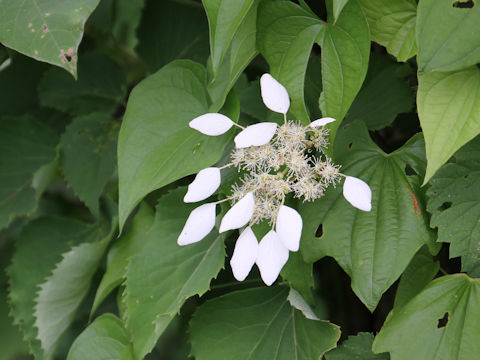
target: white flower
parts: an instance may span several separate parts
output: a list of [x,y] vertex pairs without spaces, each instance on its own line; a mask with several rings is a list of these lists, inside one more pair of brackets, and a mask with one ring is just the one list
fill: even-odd
[[289,251],[283,244],[277,233],[273,230],[271,230],[263,237],[259,245],[256,263],[260,271],[262,279],[266,285],[270,286],[277,278],[281,270],[287,261],[289,256]]
[[204,169],[199,172],[192,183],[188,187],[187,193],[184,198],[184,202],[188,203],[201,201],[209,197],[217,190],[220,185],[221,181],[220,168],[210,167]]
[[[299,251],[303,224],[302,217],[296,210],[285,205],[286,196],[290,194],[305,201],[313,201],[322,197],[330,184],[334,186],[344,177],[343,195],[355,207],[364,211],[371,211],[371,191],[368,185],[359,179],[341,174],[339,165],[335,165],[326,154],[329,130],[322,127],[336,120],[328,117],[318,119],[305,126],[286,118],[290,105],[290,101],[287,90],[269,74],[263,74],[260,80],[262,98],[267,108],[284,115],[284,122],[281,126],[273,122],[261,122],[244,128],[224,115],[216,113],[209,113],[193,119],[189,126],[207,135],[216,136],[224,133],[234,126],[243,129],[234,137],[235,147],[231,154],[232,162],[219,168],[211,167],[201,170],[188,188],[184,202],[194,202],[204,200],[213,194],[220,185],[221,179],[220,170],[226,167],[233,166],[244,174],[240,181],[232,185],[232,196],[218,202],[229,201],[235,202],[221,220],[219,233],[247,226],[238,239],[230,262],[234,276],[239,281],[244,280],[256,262],[263,280],[268,286],[274,283],[289,257],[289,251]],[[203,205],[192,211],[178,239],[178,244],[183,245],[199,241],[211,231],[215,222],[215,203]],[[268,220],[272,228],[258,243],[251,226]]]
[[223,218],[221,222],[219,232],[221,233],[230,230],[237,229],[245,225],[249,222],[253,215],[255,204],[253,192],[249,192],[228,211]]
[[284,205],[279,208],[276,224],[276,231],[280,239],[288,250],[296,252],[299,248],[300,241],[302,230],[303,222],[301,217],[299,213],[294,209]]
[[350,204],[359,209],[367,212],[371,211],[371,201],[372,195],[370,187],[363,181],[357,178],[350,176],[346,176],[345,181],[343,187],[343,194],[345,198]]
[[189,126],[194,129],[204,134],[211,136],[217,136],[223,134],[229,130],[235,123],[230,119],[226,116],[218,113],[208,113],[197,117],[189,122]]
[[243,281],[247,277],[257,258],[259,244],[251,228],[247,227],[241,234],[236,243],[235,247],[230,263],[234,277],[239,281]]
[[180,245],[186,245],[191,244],[197,242],[201,240],[210,233],[213,228],[215,224],[215,217],[216,203],[207,203],[196,208],[191,212],[181,233],[178,238],[177,243]]

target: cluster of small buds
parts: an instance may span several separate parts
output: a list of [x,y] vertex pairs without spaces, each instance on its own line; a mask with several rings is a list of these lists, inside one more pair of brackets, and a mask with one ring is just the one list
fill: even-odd
[[[231,154],[231,163],[219,168],[211,167],[201,170],[189,186],[184,202],[195,202],[204,200],[214,194],[221,182],[221,170],[232,165],[244,173],[242,179],[232,186],[232,196],[224,200],[201,205],[192,211],[177,241],[180,246],[200,241],[212,230],[215,224],[215,215],[216,204],[225,201],[232,201],[233,205],[226,213],[221,222],[219,232],[246,227],[239,236],[230,262],[235,278],[240,281],[244,280],[255,263],[258,267],[263,281],[270,286],[276,279],[289,257],[289,251],[298,251],[303,224],[301,216],[295,209],[284,205],[286,196],[290,194],[305,201],[313,201],[323,196],[327,187],[331,185],[335,186],[344,177],[343,193],[346,200],[360,210],[371,211],[371,191],[368,185],[360,179],[339,173],[340,166],[333,164],[324,151],[328,144],[328,130],[323,126],[336,120],[332,118],[317,119],[305,127],[294,121],[288,121],[286,115],[290,105],[289,97],[285,88],[269,74],[264,74],[260,79],[262,100],[269,109],[284,115],[284,123],[280,126],[272,122],[259,123],[243,128],[224,115],[217,113],[208,113],[194,119],[189,123],[190,127],[210,136],[215,136],[225,133],[233,126],[243,129],[234,139],[235,147]],[[250,226],[268,220],[272,229],[258,242]]]

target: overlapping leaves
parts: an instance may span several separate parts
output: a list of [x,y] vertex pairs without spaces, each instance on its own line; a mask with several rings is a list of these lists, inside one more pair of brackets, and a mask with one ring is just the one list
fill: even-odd
[[[98,264],[98,259],[111,237],[117,223],[111,220],[111,212],[103,221],[90,225],[71,218],[43,217],[29,223],[22,232],[18,245],[18,249],[14,256],[9,270],[10,286],[9,297],[15,322],[22,330],[33,354],[39,359],[50,359],[54,352],[57,342],[64,333],[80,303],[89,287],[90,279]],[[40,285],[42,289],[38,295]],[[71,291],[66,290],[69,286]]]
[[367,19],[369,24],[372,40],[386,47],[387,51],[394,56],[400,61],[405,61],[415,55],[417,51],[416,38],[416,19],[417,5],[415,0],[358,0]]
[[422,359],[427,360],[442,359],[469,359],[477,357],[480,350],[479,336],[480,332],[480,324],[477,320],[480,315],[480,280],[472,279],[463,274],[456,274],[442,277],[431,282],[424,290],[398,311],[393,310],[389,315],[382,329],[375,339],[372,347],[375,352],[390,352],[392,360]]
[[178,312],[186,299],[197,294],[201,295],[208,290],[211,279],[215,277],[223,266],[225,254],[223,240],[215,231],[198,243],[182,247],[177,244],[177,239],[183,227],[188,214],[195,206],[190,204],[184,204],[182,200],[187,189],[180,188],[164,196],[157,206],[155,219],[148,233],[145,246],[139,253],[131,258],[127,271],[126,290],[124,301],[126,305],[126,325],[132,336],[134,353],[137,358],[141,358],[152,350],[158,338],[163,332],[171,320]]
[[0,229],[4,228],[16,217],[33,212],[36,207],[40,189],[34,183],[34,176],[41,167],[53,161],[56,156],[56,146],[58,142],[58,137],[53,131],[43,124],[28,115],[21,117],[6,117],[0,118]]
[[269,359],[282,360],[297,359],[301,360],[320,359],[325,352],[334,347],[340,335],[339,327],[327,322],[306,318],[302,312],[291,306],[287,299],[288,289],[284,287],[267,287],[234,292],[209,301],[202,305],[196,312],[191,322],[191,332],[192,354],[199,360],[218,360],[227,358],[232,360],[251,359]]
[[476,277],[480,276],[480,228],[479,224],[480,216],[480,143],[477,137],[454,155],[455,162],[445,164],[431,180],[431,187],[428,191],[428,210],[432,213],[431,226],[438,227],[438,241],[450,243],[450,257],[462,256],[462,270]]
[[[335,145],[336,161],[343,165],[342,173],[360,178],[368,183],[372,190],[372,212],[363,212],[352,207],[341,197],[341,186],[331,190],[319,201],[305,204],[301,210],[305,225],[302,236],[301,250],[305,259],[314,261],[326,255],[334,257],[343,269],[351,276],[353,290],[366,306],[373,311],[382,295],[402,273],[418,249],[425,243],[432,245],[433,235],[429,227],[419,176],[406,176],[405,169],[407,165],[414,169],[418,174],[423,174],[425,162],[422,136],[416,136],[400,149],[387,155],[372,142],[364,125],[358,121],[345,126]],[[320,223],[324,234],[320,238],[314,237]]]
[[418,112],[426,143],[426,152],[428,163],[425,179],[426,183],[440,167],[463,145],[480,133],[480,70],[476,66],[461,70],[450,72],[442,72],[420,73],[418,77],[419,84],[417,96],[417,102]]
[[188,127],[188,122],[194,118],[207,112],[208,106],[207,95],[205,86],[206,78],[205,70],[201,65],[188,61],[174,61],[140,83],[131,93],[119,137],[118,157],[120,197],[119,210],[121,228],[130,212],[146,194],[182,177],[198,171],[216,162],[219,158],[229,138],[229,134],[218,137],[208,137]]
[[368,24],[357,0],[350,0],[345,6],[336,22],[327,26],[320,42],[322,49],[322,77],[323,91],[320,98],[320,106],[323,116],[328,116],[340,120],[329,126],[332,130],[331,138],[335,138],[335,132],[351,105],[361,87],[367,73],[370,50],[370,40]]

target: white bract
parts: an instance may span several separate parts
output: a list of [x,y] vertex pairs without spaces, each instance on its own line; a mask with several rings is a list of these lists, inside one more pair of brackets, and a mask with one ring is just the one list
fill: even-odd
[[277,123],[265,122],[264,123],[260,123],[249,126],[240,132],[234,139],[235,145],[237,149],[242,148],[253,146],[259,146],[267,144],[273,137],[276,131]]
[[260,80],[261,90],[261,94],[263,101],[267,108],[275,112],[285,114],[287,113],[290,106],[290,101],[288,93],[284,86],[280,84],[277,80],[273,78],[270,74],[266,73],[267,74],[263,74]]
[[250,192],[234,205],[231,208],[225,215],[222,220],[219,231],[221,233],[230,230],[237,229],[247,224],[251,220],[254,210],[255,206],[254,195]]
[[[220,224],[219,233],[247,226],[238,239],[230,262],[235,278],[240,281],[245,279],[255,262],[266,285],[270,285],[275,281],[289,257],[289,251],[299,251],[303,222],[301,216],[296,210],[285,205],[288,195],[306,201],[313,201],[322,197],[326,189],[331,185],[336,186],[344,176],[343,195],[355,207],[364,211],[371,211],[371,191],[368,185],[359,179],[341,174],[338,168],[326,154],[329,130],[323,127],[336,120],[329,117],[318,119],[305,126],[287,119],[290,101],[287,91],[280,83],[269,74],[263,74],[260,80],[262,98],[267,108],[284,115],[284,123],[263,122],[244,127],[237,124],[224,115],[216,113],[205,114],[192,120],[189,126],[207,135],[216,136],[224,133],[234,126],[243,129],[234,137],[235,147],[231,154],[231,162],[219,168],[212,167],[201,170],[189,186],[184,202],[202,201],[212,195],[219,187],[221,180],[220,170],[229,167],[234,167],[243,174],[242,179],[233,185],[231,196],[218,202],[231,201],[233,205],[224,216]],[[178,239],[178,244],[183,245],[199,241],[213,229],[215,221],[215,203],[203,205],[192,211]],[[266,221],[270,222],[271,230],[258,242],[251,226]]]
[[251,269],[255,263],[257,258],[259,244],[251,228],[247,227],[241,234],[236,243],[235,247],[230,263],[234,277],[239,281],[243,281],[248,275]]
[[201,240],[210,233],[213,228],[215,224],[215,216],[216,204],[212,203],[207,203],[196,208],[191,212],[181,233],[178,238],[177,243],[180,245],[186,245],[191,244],[197,242]]
[[277,278],[281,270],[287,261],[289,256],[289,250],[284,245],[275,231],[271,230],[263,237],[259,245],[256,263],[260,271],[262,279],[266,285],[270,286]]
[[210,167],[200,171],[197,175],[192,183],[188,187],[187,193],[184,198],[184,202],[188,203],[201,201],[211,196],[219,187],[221,182],[221,178],[220,169],[214,167]]
[[314,121],[309,124],[309,126],[313,128],[317,127],[324,126],[329,123],[336,121],[336,119],[329,117],[324,117],[326,118],[321,118]]
[[299,213],[294,209],[284,205],[282,205],[279,210],[276,222],[276,231],[280,239],[288,250],[296,252],[299,248],[300,241],[302,230],[303,222],[301,217]]
[[359,209],[367,212],[371,210],[371,201],[372,195],[370,187],[363,181],[357,178],[349,176],[346,176],[343,188],[343,194],[345,198],[350,204]]
[[189,126],[194,129],[204,134],[211,136],[217,136],[223,134],[229,130],[234,124],[234,122],[226,116],[218,113],[208,113],[198,117],[194,119],[189,122]]

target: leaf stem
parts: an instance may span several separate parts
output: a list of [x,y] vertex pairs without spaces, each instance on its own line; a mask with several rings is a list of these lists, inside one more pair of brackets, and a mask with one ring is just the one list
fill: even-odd
[[215,290],[229,287],[237,285],[241,285],[257,283],[262,283],[262,280],[260,279],[248,279],[250,280],[245,280],[241,282],[237,281],[234,281],[216,285],[210,287],[210,290]]

